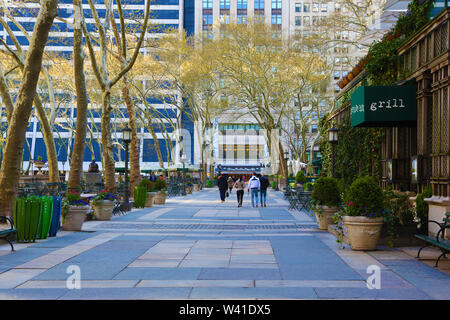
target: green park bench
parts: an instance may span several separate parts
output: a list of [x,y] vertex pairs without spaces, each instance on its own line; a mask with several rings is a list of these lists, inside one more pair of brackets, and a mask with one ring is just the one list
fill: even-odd
[[2,239],[6,241],[10,244],[12,251],[14,251],[14,248],[12,243],[8,238],[9,236],[13,234],[17,231],[14,227],[12,220],[8,217],[2,216],[0,216],[0,222],[2,223],[7,222],[10,224],[10,228],[4,229],[0,229],[0,239]]
[[438,224],[440,228],[436,236],[431,236],[416,234],[415,237],[422,240],[426,242],[426,245],[419,249],[418,253],[416,258],[419,258],[421,250],[426,247],[431,245],[437,247],[441,250],[442,254],[436,259],[435,267],[438,267],[438,263],[440,259],[450,252],[450,241],[444,238],[446,230],[450,228],[450,212],[447,212],[444,218],[442,223],[432,220],[427,221]]

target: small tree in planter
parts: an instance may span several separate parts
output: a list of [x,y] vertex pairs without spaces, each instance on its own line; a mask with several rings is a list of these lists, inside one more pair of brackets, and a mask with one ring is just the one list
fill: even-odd
[[81,231],[82,226],[87,214],[91,211],[91,207],[90,207],[88,202],[81,200],[79,191],[73,190],[68,193],[63,201],[62,206],[63,226],[63,230],[70,231]]
[[146,177],[139,182],[138,186],[144,189],[146,189],[146,194],[145,207],[152,207],[154,202],[154,198],[156,194],[156,192],[154,192],[154,183],[148,179]]
[[311,204],[319,226],[319,229],[325,230],[328,228],[328,224],[333,224],[333,216],[336,212],[341,202],[339,191],[336,179],[329,177],[320,177],[314,184],[314,191],[313,189]]
[[147,190],[146,186],[139,186],[139,185],[134,187],[134,206],[137,208],[144,208],[145,206],[147,195]]
[[384,196],[382,190],[372,177],[367,176],[356,179],[344,194],[345,207],[338,214],[342,219],[348,234],[350,244],[353,250],[375,250],[379,240],[384,219],[385,214],[384,201]]
[[91,198],[91,206],[93,207],[96,220],[110,220],[114,206],[114,202],[116,198],[112,193],[107,192],[104,190],[102,190],[95,196]]
[[305,174],[303,170],[299,170],[296,175],[295,181],[296,181],[297,186],[302,186],[307,182]]
[[154,191],[156,191],[155,202],[155,204],[165,204],[165,203],[167,195],[166,189],[167,191],[167,185],[165,181],[160,179],[158,180],[156,180],[154,184]]

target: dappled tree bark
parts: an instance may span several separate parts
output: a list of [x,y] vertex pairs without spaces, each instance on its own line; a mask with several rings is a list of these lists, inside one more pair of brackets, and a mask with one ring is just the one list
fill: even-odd
[[36,89],[42,65],[42,59],[49,32],[57,13],[57,0],[41,0],[39,13],[34,27],[33,34],[25,62],[22,79],[14,109],[8,129],[7,138],[0,174],[0,215],[7,216],[11,216],[15,197],[17,192],[20,170],[20,161],[22,157],[26,131],[33,104],[33,100],[36,94]]
[[135,110],[135,108],[131,98],[128,86],[128,78],[125,74],[122,80],[122,95],[126,105],[128,113],[129,122],[129,126],[131,130],[132,139],[129,145],[129,159],[130,181],[130,192],[132,196],[134,192],[134,187],[139,183],[140,179],[139,139],[138,137]]
[[14,107],[9,91],[9,89],[6,83],[5,76],[3,70],[0,65],[0,95],[2,99],[3,104],[5,105],[7,118],[8,122],[9,122],[13,112]]
[[73,35],[74,39],[73,51],[74,67],[73,66],[76,94],[77,110],[76,131],[75,135],[72,155],[70,163],[70,168],[67,189],[76,188],[81,185],[81,178],[83,170],[83,164],[87,130],[87,99],[86,83],[84,71],[84,55],[82,49],[82,38],[83,38],[81,26],[84,22],[82,18],[82,0],[73,0],[74,12],[74,31]]
[[41,131],[46,148],[47,154],[48,170],[49,178],[49,182],[53,183],[56,182],[60,182],[60,179],[58,167],[58,162],[55,144],[52,127],[51,127],[46,114],[39,97],[35,94],[34,100],[34,104],[36,108],[36,112],[41,126]]

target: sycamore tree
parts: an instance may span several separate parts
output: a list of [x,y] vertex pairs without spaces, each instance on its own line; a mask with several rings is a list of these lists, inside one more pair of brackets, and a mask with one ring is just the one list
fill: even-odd
[[[113,32],[111,22],[112,17],[115,12],[112,0],[105,0],[105,14],[101,16],[99,14],[93,0],[88,0],[91,9],[95,23],[97,36],[87,30],[86,26],[82,25],[83,32],[86,40],[93,73],[102,93],[102,105],[101,126],[104,182],[105,180],[105,189],[109,192],[114,192],[116,188],[115,179],[115,163],[113,153],[113,146],[110,129],[112,108],[111,101],[111,95],[112,89],[133,67],[139,54],[146,33],[149,20],[150,10],[150,1],[146,2],[145,10],[141,30],[137,42],[130,48],[129,44],[126,40],[126,35]],[[121,51],[131,51],[129,58],[123,60],[122,66],[115,75],[111,75],[108,63],[111,54],[110,47],[111,43],[121,44]],[[119,16],[120,30],[126,30],[127,28],[121,7],[121,0],[116,0],[117,12]],[[94,46],[97,43],[99,47],[99,54],[95,53]]]
[[[55,92],[54,83],[50,70],[52,65],[65,64],[60,59],[47,53],[43,57],[43,62],[41,70],[42,77],[37,86],[37,93],[34,98],[35,113],[41,125],[41,132],[46,146],[48,163],[49,179],[50,182],[59,182],[59,177],[57,153],[53,133],[57,111],[60,105],[65,99],[60,100]],[[17,33],[12,30],[11,23],[18,29],[21,36],[31,43],[31,38],[27,30],[17,18],[20,12],[12,13],[9,6],[2,0],[0,2],[0,8],[6,17],[0,16],[0,23],[7,33],[13,44],[12,47],[1,38],[0,42],[4,48],[0,51],[4,55],[2,58],[2,63],[9,66],[9,71],[5,73],[4,67],[0,67],[0,94],[5,104],[6,109],[7,119],[10,120],[13,108],[12,105],[14,98],[13,94],[18,90],[15,80],[19,79],[24,70],[26,52],[18,40]],[[4,74],[8,74],[12,78],[8,85]],[[35,10],[30,12],[34,16],[39,12]],[[30,161],[32,156],[30,153]]]
[[36,94],[36,88],[41,71],[43,55],[50,29],[57,14],[57,0],[41,0],[40,5],[39,13],[37,17],[29,46],[26,56],[22,73],[22,79],[10,118],[7,135],[8,138],[4,149],[4,153],[0,173],[0,215],[9,216],[12,214],[14,201],[17,191],[20,172],[20,166],[28,121],[31,114],[34,98]]
[[228,102],[228,115],[246,114],[251,116],[264,131],[267,145],[279,160],[281,172],[286,176],[287,170],[283,158],[283,146],[275,133],[279,131],[283,124],[284,115],[290,107],[294,93],[292,86],[288,85],[291,76],[289,67],[286,63],[293,54],[289,47],[282,42],[281,34],[273,30],[270,25],[256,22],[250,22],[246,24],[237,24],[231,23],[220,27],[219,37],[204,43],[205,49],[215,54],[217,69],[215,73],[220,82],[221,94]]

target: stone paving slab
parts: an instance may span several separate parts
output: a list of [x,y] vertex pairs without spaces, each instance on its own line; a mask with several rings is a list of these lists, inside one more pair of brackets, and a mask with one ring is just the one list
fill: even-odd
[[58,299],[68,292],[68,289],[7,289],[9,290],[0,289],[0,300],[54,300]]
[[205,288],[197,287],[193,288],[189,298],[194,299],[244,299],[242,300],[251,299],[316,299],[317,296],[313,288],[295,287],[289,287],[279,288],[275,287],[265,288],[238,288],[216,287],[212,288],[208,287]]
[[254,287],[254,280],[143,280],[138,283],[137,287],[191,287],[189,288],[198,287],[243,287],[241,288],[250,287]]
[[[131,288],[136,286],[139,280],[81,280],[80,283],[81,288]],[[67,281],[63,280],[46,280],[48,281],[40,280],[31,280],[33,281],[28,281],[17,287],[19,289],[47,289],[54,288],[67,289]]]
[[65,300],[138,300],[172,300],[187,299],[192,288],[148,288],[136,287],[134,288],[116,288],[112,290],[109,288],[88,288],[77,290],[71,290],[67,292],[58,299]]

